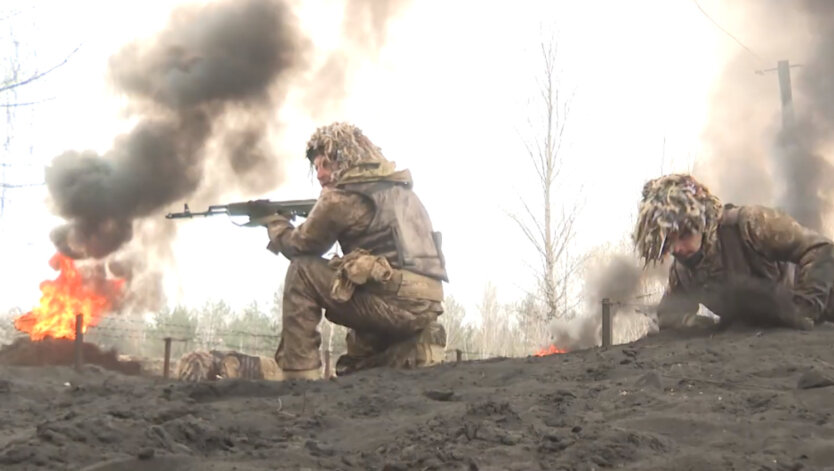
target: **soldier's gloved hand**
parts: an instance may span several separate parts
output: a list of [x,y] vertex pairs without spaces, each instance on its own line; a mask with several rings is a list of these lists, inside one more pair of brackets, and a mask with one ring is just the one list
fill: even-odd
[[269,216],[269,220],[267,224],[267,232],[270,240],[273,240],[281,235],[285,231],[293,227],[289,219],[285,216],[276,213],[276,214]]
[[275,214],[274,216],[270,216],[270,221],[266,224],[269,241],[267,249],[274,253],[280,253],[280,246],[277,242],[280,238],[282,234],[288,230],[291,230],[293,227],[288,218],[279,214]]
[[819,311],[813,303],[802,296],[798,295],[794,295],[793,302],[795,308],[794,317],[795,315],[797,325],[794,327],[804,330],[809,330],[813,328],[817,319],[819,318],[821,313]]

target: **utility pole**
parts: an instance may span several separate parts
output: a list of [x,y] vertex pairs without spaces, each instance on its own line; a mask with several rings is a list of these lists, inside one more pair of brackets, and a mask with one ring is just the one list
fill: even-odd
[[780,207],[795,218],[802,224],[817,230],[821,230],[822,222],[818,207],[818,196],[814,187],[808,187],[806,182],[800,181],[800,177],[794,170],[798,168],[812,168],[814,158],[804,146],[802,139],[798,132],[793,101],[790,69],[801,65],[791,63],[787,60],[779,60],[776,68],[755,71],[762,76],[765,72],[776,71],[778,76],[782,119],[782,132],[778,139],[780,151],[774,154],[777,165],[781,166],[781,171],[787,171],[789,175],[784,194],[779,200],[783,202]]
[[777,62],[777,67],[768,69],[757,70],[754,72],[762,76],[766,72],[776,71],[778,76],[782,114],[782,130],[786,132],[794,128],[795,124],[795,117],[793,104],[791,78],[790,73],[790,69],[794,67],[800,67],[800,64],[791,65],[789,60],[781,60]]
[[779,82],[782,111],[782,118],[783,130],[787,131],[794,128],[795,123],[795,119],[792,96],[792,92],[790,72],[790,65],[788,60],[780,60],[777,64],[777,69]]

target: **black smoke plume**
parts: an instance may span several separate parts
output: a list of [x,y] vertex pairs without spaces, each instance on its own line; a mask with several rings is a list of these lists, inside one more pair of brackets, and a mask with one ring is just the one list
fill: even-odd
[[[55,158],[46,174],[47,185],[58,213],[70,222],[53,232],[53,241],[72,256],[102,258],[118,249],[133,236],[133,222],[191,194],[201,185],[206,158],[225,158],[232,163],[231,180],[245,178],[249,173],[266,167],[275,176],[275,159],[262,158],[259,165],[235,163],[251,159],[253,143],[263,141],[269,120],[253,122],[241,133],[230,132],[220,120],[228,115],[266,114],[282,97],[274,88],[284,75],[303,60],[304,46],[291,12],[281,3],[269,0],[243,0],[182,9],[175,12],[167,28],[151,42],[129,44],[111,58],[109,66],[113,85],[131,100],[138,122],[131,132],[116,139],[112,149],[103,155],[88,151],[83,152],[69,151]],[[212,136],[223,142],[221,155],[212,155],[206,147]]]
[[[104,153],[70,150],[56,157],[45,173],[54,211],[68,222],[52,231],[51,238],[59,251],[76,259],[93,258],[108,266],[112,274],[129,279],[129,291],[128,296],[155,308],[161,300],[160,263],[173,257],[170,246],[177,229],[161,217],[164,211],[185,201],[200,203],[233,192],[255,196],[278,187],[282,179],[282,164],[268,140],[280,131],[276,117],[288,92],[295,87],[325,91],[344,88],[345,75],[377,52],[383,43],[389,15],[400,10],[396,1],[347,0],[344,38],[357,46],[341,53],[348,65],[337,75],[308,74],[317,54],[285,0],[226,0],[178,8],[173,12],[166,27],[154,37],[125,45],[109,59],[109,77],[114,89],[127,99],[127,109],[135,123],[131,131],[115,138],[111,149]],[[321,93],[309,113],[315,116],[316,108],[337,109],[343,93]]]

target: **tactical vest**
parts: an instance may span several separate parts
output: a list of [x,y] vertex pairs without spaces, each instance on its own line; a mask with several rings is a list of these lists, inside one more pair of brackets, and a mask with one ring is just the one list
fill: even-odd
[[441,237],[439,232],[434,232],[427,212],[418,197],[409,187],[402,183],[386,181],[340,185],[340,189],[360,194],[369,199],[374,205],[374,216],[367,230],[357,237],[350,239],[340,239],[339,242],[345,255],[359,248],[367,250],[373,255],[384,256],[393,268],[406,270],[438,280],[448,281],[441,245]]
[[[728,203],[724,208],[723,214],[717,230],[719,242],[721,246],[721,254],[723,266],[723,280],[725,281],[732,276],[749,276],[771,280],[789,286],[793,285],[794,264],[783,262],[775,262],[767,259],[758,254],[752,253],[742,239],[739,224],[739,216],[740,208]],[[703,288],[705,283],[718,280],[699,279],[686,267],[675,261],[673,267],[685,291],[690,291]]]

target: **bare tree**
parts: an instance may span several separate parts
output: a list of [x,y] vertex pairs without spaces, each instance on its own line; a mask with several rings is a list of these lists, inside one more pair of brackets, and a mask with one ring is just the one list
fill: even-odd
[[26,71],[20,57],[21,47],[21,42],[16,35],[13,21],[24,13],[23,10],[12,10],[10,11],[0,11],[0,24],[6,23],[7,37],[3,39],[8,43],[4,59],[4,66],[0,78],[0,95],[4,98],[0,104],[3,108],[11,108],[38,104],[40,101],[36,100],[28,102],[9,101],[7,94],[41,79],[68,63],[72,56],[78,52],[82,45],[78,45],[61,59],[45,68],[37,67],[30,71]]
[[469,351],[471,342],[472,330],[470,326],[465,324],[465,318],[466,314],[464,306],[459,303],[453,296],[449,295],[445,297],[445,309],[443,315],[437,319],[443,325],[446,332],[446,348],[447,352],[452,350],[459,349],[463,351]]
[[[27,85],[40,79],[67,63],[71,57],[80,49],[79,45],[58,63],[42,71],[36,70],[27,76],[20,77],[19,63],[13,64],[17,66],[12,68],[8,77],[5,77],[0,87],[0,93],[6,92]],[[37,104],[36,102],[24,103],[4,103],[3,107],[10,107],[25,106]]]
[[[3,111],[6,124],[2,139],[2,155],[0,155],[0,217],[4,216],[7,199],[7,190],[41,186],[44,182],[18,182],[9,177],[9,173],[20,164],[12,156],[16,153],[12,146],[12,141],[15,122],[20,108],[30,108],[53,99],[49,97],[22,97],[19,92],[29,89],[32,84],[51,74],[66,64],[77,53],[81,46],[77,46],[62,58],[44,68],[38,67],[28,69],[22,56],[25,49],[20,46],[27,40],[20,40],[16,35],[14,21],[24,15],[24,10],[0,10],[0,24],[5,25],[5,37],[1,38],[0,50],[4,52],[0,68],[0,107]],[[31,6],[30,12],[35,9]]]
[[481,301],[477,307],[481,318],[481,323],[473,333],[473,343],[477,357],[486,358],[500,356],[511,356],[515,354],[519,344],[518,337],[518,331],[511,322],[512,318],[511,309],[499,302],[495,285],[488,281],[484,289]]
[[0,312],[0,346],[12,343],[17,338],[25,335],[15,329],[13,320],[23,314],[23,312],[20,308],[14,307],[5,312]]
[[226,332],[226,322],[232,315],[232,309],[224,300],[212,300],[205,303],[203,307],[198,313],[198,326],[196,332],[197,341],[202,348],[207,349],[221,349],[226,348],[225,336]]
[[569,248],[575,237],[575,224],[580,205],[554,202],[557,183],[562,175],[567,125],[574,93],[567,91],[559,66],[559,58],[556,40],[540,42],[541,64],[541,75],[537,81],[537,96],[535,100],[535,114],[527,121],[532,132],[530,137],[524,140],[526,151],[534,170],[539,193],[540,211],[528,200],[522,199],[523,213],[510,215],[536,250],[538,261],[534,267],[538,281],[538,293],[546,308],[546,317],[550,319],[562,316],[571,310],[569,280],[579,265],[579,261],[570,257]]
[[532,353],[540,349],[548,346],[551,342],[551,337],[548,320],[544,311],[544,306],[540,299],[533,293],[528,293],[515,307],[515,312],[518,323],[518,332],[520,352],[523,355]]

